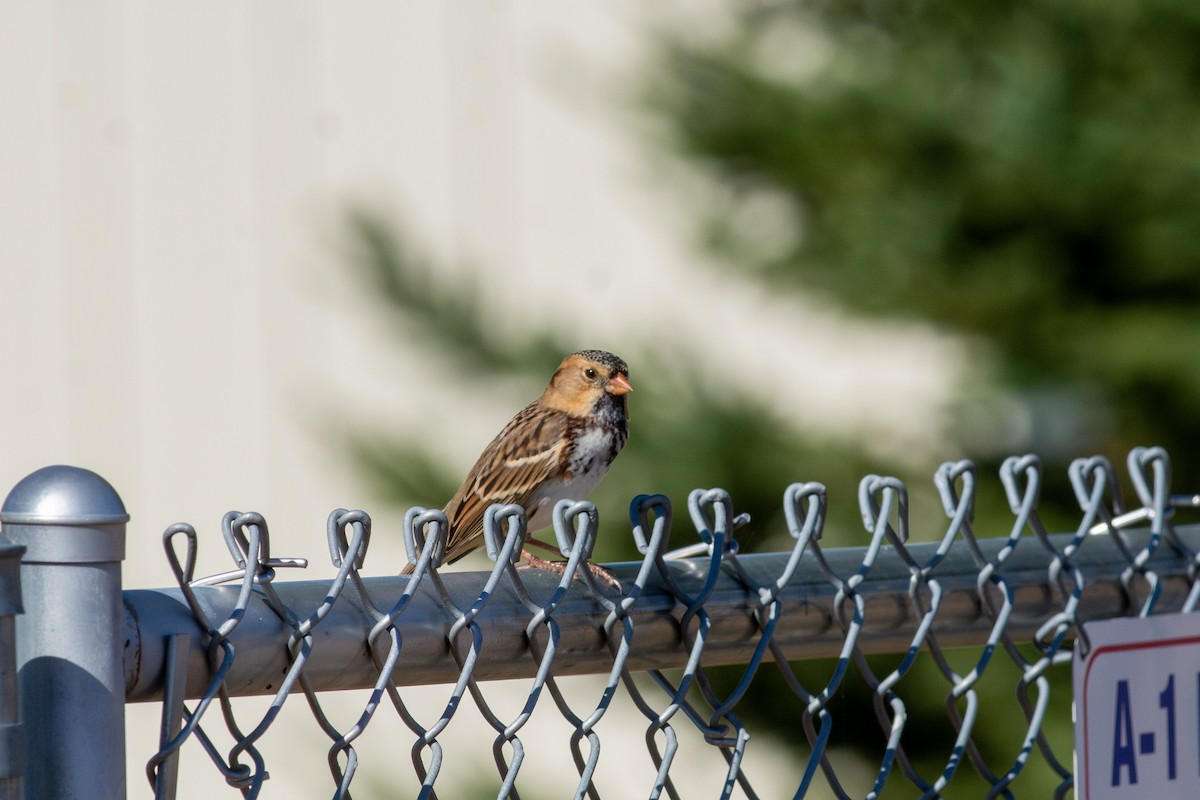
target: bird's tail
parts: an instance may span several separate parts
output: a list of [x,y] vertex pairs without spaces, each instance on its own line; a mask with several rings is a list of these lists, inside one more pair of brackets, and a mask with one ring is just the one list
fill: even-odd
[[401,569],[400,574],[403,575],[411,574],[415,568],[415,564],[411,563],[408,563]]

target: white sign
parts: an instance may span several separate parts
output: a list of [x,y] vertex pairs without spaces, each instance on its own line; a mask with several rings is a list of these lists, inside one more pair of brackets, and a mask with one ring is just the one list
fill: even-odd
[[1146,619],[1126,618],[1084,624],[1091,646],[1087,654],[1081,657],[1081,644],[1077,641],[1074,668],[1076,797],[1083,800],[1196,797],[1200,783],[1200,613],[1154,616]]

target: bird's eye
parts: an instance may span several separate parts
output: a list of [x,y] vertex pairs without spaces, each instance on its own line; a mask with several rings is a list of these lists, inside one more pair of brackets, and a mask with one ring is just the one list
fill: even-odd
[[590,367],[585,369],[584,373],[586,377],[590,380],[594,380],[597,376],[597,371],[593,368]]

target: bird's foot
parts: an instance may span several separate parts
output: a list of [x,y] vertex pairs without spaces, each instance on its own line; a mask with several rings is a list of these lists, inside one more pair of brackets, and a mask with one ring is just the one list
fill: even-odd
[[[558,575],[563,574],[567,565],[567,561],[552,561],[535,555],[526,550],[522,550],[522,558],[525,563],[518,568],[533,568],[546,570]],[[621,591],[621,584],[611,572],[605,568],[591,562],[585,562],[586,566],[594,577],[600,581],[616,589]],[[576,574],[574,578],[578,580],[580,576]]]

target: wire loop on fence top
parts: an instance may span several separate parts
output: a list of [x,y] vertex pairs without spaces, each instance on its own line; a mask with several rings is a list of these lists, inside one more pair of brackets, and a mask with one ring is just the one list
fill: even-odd
[[[711,793],[723,797],[805,796],[821,779],[831,795],[879,797],[900,781],[931,797],[978,781],[989,798],[1070,792],[1069,755],[1046,721],[1070,710],[1061,680],[1075,646],[1090,646],[1083,620],[1106,614],[1192,611],[1200,601],[1200,528],[1181,526],[1173,514],[1200,505],[1199,495],[1171,495],[1169,456],[1160,448],[1135,448],[1126,461],[1135,505],[1125,505],[1113,465],[1104,457],[1079,458],[1068,467],[1069,499],[1078,507],[1078,524],[1070,534],[1050,534],[1041,520],[1044,465],[1034,454],[1005,459],[998,475],[1013,519],[1000,530],[980,530],[975,501],[981,478],[970,461],[947,462],[932,477],[945,520],[933,531],[913,531],[908,487],[895,476],[866,475],[857,488],[862,528],[855,548],[830,549],[827,489],[817,482],[793,482],[781,496],[789,549],[772,555],[742,553],[736,534],[748,521],[723,489],[694,490],[686,500],[693,535],[672,529],[672,503],[663,495],[639,495],[630,504],[627,522],[640,562],[607,566],[621,577],[619,589],[598,581],[588,563],[604,522],[593,503],[562,500],[552,510],[554,541],[565,559],[548,572],[518,564],[529,537],[524,509],[493,505],[485,514],[484,547],[494,566],[486,573],[452,574],[442,566],[448,529],[443,511],[410,508],[400,533],[412,574],[393,578],[401,564],[370,565],[371,518],[364,512],[335,508],[326,521],[325,540],[334,574],[318,581],[285,583],[276,571],[308,562],[273,556],[265,518],[231,510],[220,524],[233,569],[203,578],[195,577],[200,536],[186,523],[166,529],[162,543],[176,586],[172,599],[196,624],[173,657],[174,685],[194,687],[146,767],[150,782],[164,792],[163,767],[194,740],[235,792],[259,797],[270,773],[260,747],[288,699],[301,692],[328,743],[329,795],[345,799],[368,760],[359,752],[389,705],[410,732],[411,774],[397,780],[423,798],[456,792],[453,772],[479,772],[448,745],[448,729],[482,719],[489,741],[498,797],[516,797],[522,785],[552,793],[530,769],[539,722],[554,717],[569,733],[556,741],[575,766],[574,796],[685,797],[691,793],[680,753],[692,747],[716,747]],[[765,790],[751,778],[763,713],[755,708],[757,686],[771,679],[767,714],[804,733],[785,742],[801,752],[787,788]],[[258,692],[272,697],[245,727],[234,697],[254,679],[236,670],[253,659],[272,665]],[[345,671],[359,672],[366,696],[338,695],[338,709],[352,708],[349,724],[337,725],[326,713],[328,681]],[[503,713],[486,681],[500,663],[519,676],[517,710]],[[644,764],[612,759],[607,741],[626,738],[631,712],[644,744]],[[588,697],[567,691],[565,674],[586,671],[598,675]],[[848,713],[855,696],[871,707],[877,729],[867,742],[860,715]],[[986,686],[1008,679],[1008,702],[997,710]],[[429,659],[442,659],[441,681],[414,678]],[[1001,718],[1011,728],[1007,749],[992,745]],[[220,727],[234,740],[224,752],[208,731]],[[941,724],[939,752],[929,752],[929,726]],[[832,658],[805,664],[809,646]],[[631,776],[620,790],[606,769]],[[857,742],[861,750],[848,762],[843,749]],[[874,659],[883,639],[891,656]]]
[[486,553],[492,561],[500,561],[517,562],[523,549],[526,532],[526,516],[523,508],[515,503],[506,505],[491,505],[485,512],[484,538]]
[[[327,540],[332,565],[340,570],[348,564],[355,570],[362,570],[370,540],[370,517],[363,511],[349,511],[345,509],[334,509],[327,518]],[[347,539],[347,527],[351,532],[351,538]]]

